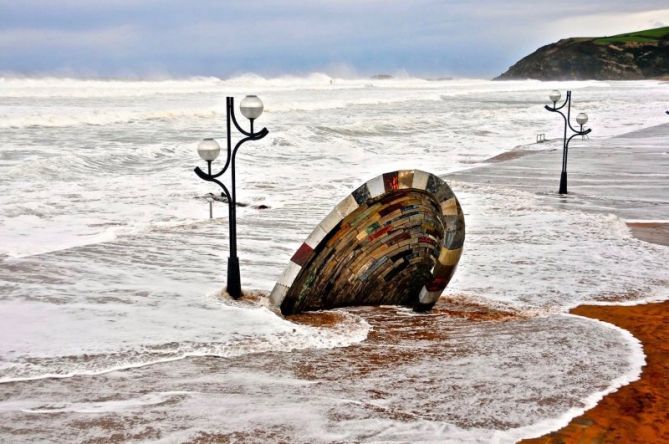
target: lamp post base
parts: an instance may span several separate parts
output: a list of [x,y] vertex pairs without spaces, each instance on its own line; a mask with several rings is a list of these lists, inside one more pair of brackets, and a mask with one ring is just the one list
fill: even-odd
[[228,261],[227,280],[227,292],[232,298],[236,299],[240,298],[242,294],[241,287],[240,274],[239,261],[237,257],[229,257]]
[[559,194],[568,194],[567,189],[567,172],[563,171],[561,174],[559,189]]

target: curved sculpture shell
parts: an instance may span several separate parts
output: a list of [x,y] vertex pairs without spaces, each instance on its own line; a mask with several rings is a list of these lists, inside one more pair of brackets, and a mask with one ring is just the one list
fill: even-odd
[[453,276],[462,252],[465,236],[464,216],[460,204],[449,186],[437,176],[420,170],[402,170],[381,175],[365,183],[339,203],[315,229],[293,256],[271,293],[271,301],[286,315],[304,311],[359,305],[406,305],[418,310],[428,310],[434,305]]

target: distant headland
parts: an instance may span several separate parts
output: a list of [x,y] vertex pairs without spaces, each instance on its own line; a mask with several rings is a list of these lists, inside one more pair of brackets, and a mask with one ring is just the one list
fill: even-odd
[[579,38],[569,38],[544,46],[520,60],[494,80],[532,79],[545,80],[633,80],[669,78],[669,26],[607,37]]

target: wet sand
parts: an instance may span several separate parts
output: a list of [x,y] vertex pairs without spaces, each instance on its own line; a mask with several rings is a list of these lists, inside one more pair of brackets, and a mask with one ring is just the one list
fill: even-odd
[[[610,213],[633,220],[627,223],[632,234],[640,240],[669,247],[669,224],[654,219],[664,220],[669,208],[666,196],[666,175],[648,174],[648,163],[666,162],[666,136],[669,132],[669,125],[665,124],[631,133],[597,143],[587,143],[587,149],[577,149],[570,153],[570,185],[572,193],[567,198],[554,193],[556,187],[554,166],[561,152],[556,150],[519,155],[513,151],[501,155],[487,161],[494,164],[448,175],[453,179],[518,189],[539,194],[547,204],[561,208]],[[631,306],[578,306],[571,313],[608,322],[627,330],[642,342],[647,361],[640,379],[607,396],[594,408],[575,418],[564,428],[536,439],[522,441],[528,443],[650,443],[669,442],[669,302]],[[638,221],[644,217],[649,221]]]
[[[433,312],[418,315],[393,307],[350,309],[372,326],[367,341],[347,347],[263,352],[225,358],[202,356],[89,376],[4,383],[0,398],[7,410],[0,412],[0,435],[20,441],[117,442],[156,440],[179,442],[334,442],[387,441],[409,442],[457,440],[456,436],[472,437],[468,430],[507,430],[525,425],[524,416],[512,414],[517,410],[542,410],[543,417],[554,418],[568,407],[577,407],[585,395],[606,389],[613,377],[601,376],[600,370],[616,364],[612,348],[605,348],[598,362],[591,354],[567,372],[563,354],[580,347],[587,353],[604,334],[593,327],[591,322],[582,318],[560,315],[537,317],[505,307],[496,308],[461,297],[443,298]],[[666,337],[666,304],[652,304],[633,307],[579,307],[574,313],[615,323],[642,340],[649,364],[640,380],[622,388],[572,423],[572,432],[551,434],[533,442],[593,442],[639,442],[669,441],[656,426],[667,423],[666,382],[656,386],[654,381],[667,378],[667,369],[651,370],[667,360]],[[348,312],[309,313],[291,318],[295,322],[330,328],[344,323]],[[534,361],[526,350],[542,350],[541,360]],[[575,393],[550,392],[552,387],[571,387]],[[249,292],[247,302],[258,304],[263,298]],[[635,213],[635,217],[658,218],[653,209],[644,214]],[[633,233],[646,232],[659,227],[632,227]],[[521,395],[507,388],[517,386],[529,389]],[[627,353],[622,349],[616,362],[622,362]],[[508,161],[525,161],[542,153]],[[649,372],[658,374],[644,384]],[[475,395],[481,403],[467,404]],[[602,408],[600,416],[590,415]],[[546,343],[555,344],[545,351]]]
[[[647,361],[640,379],[603,398],[597,406],[572,420],[568,425],[557,431],[538,438],[521,441],[528,444],[589,443],[652,443],[669,442],[669,300],[664,302],[632,306],[601,306],[583,305],[571,310],[572,314],[597,319],[614,324],[629,331],[642,342]],[[669,224],[649,223],[630,223],[629,225],[634,235],[643,240],[663,245],[669,245]]]
[[667,184],[669,180],[669,157],[667,153],[667,138],[669,134],[669,123],[611,138],[586,141],[575,140],[569,152],[568,182],[569,196],[557,194],[562,156],[562,151],[558,141],[552,140],[544,144],[533,145],[532,149],[515,149],[496,156],[474,168],[447,174],[445,178],[448,182],[459,181],[480,185],[504,188],[510,188],[532,193],[544,203],[555,208],[610,214],[614,214],[625,219],[654,221],[667,220],[669,212],[669,200],[667,196]]
[[580,306],[570,311],[574,314],[597,319],[614,324],[629,331],[642,342],[647,362],[640,379],[607,396],[594,408],[575,418],[564,428],[536,439],[521,441],[525,443],[652,443],[669,442],[669,301],[635,306]]
[[627,224],[634,236],[644,241],[661,245],[669,246],[669,223],[647,222],[631,222]]
[[[565,315],[537,316],[504,306],[495,307],[460,296],[443,297],[431,312],[416,314],[402,307],[361,307],[334,311],[306,313],[289,317],[294,322],[330,329],[343,328],[360,318],[371,327],[365,341],[345,347],[296,349],[290,352],[270,350],[228,357],[196,356],[147,366],[99,374],[6,383],[0,392],[0,435],[16,442],[131,442],[147,440],[200,443],[209,442],[490,442],[501,432],[508,443],[512,436],[527,436],[526,431],[502,432],[530,425],[525,414],[514,413],[514,408],[541,412],[539,417],[554,418],[567,408],[580,406],[580,401],[594,391],[605,390],[612,379],[628,366],[601,373],[601,368],[611,368],[611,343],[603,329],[587,320]],[[585,363],[564,357],[576,349],[584,355],[593,350],[609,349],[609,354],[598,352]],[[617,340],[612,341],[620,361],[628,355],[627,347],[615,347]],[[555,381],[574,389],[566,394]]]

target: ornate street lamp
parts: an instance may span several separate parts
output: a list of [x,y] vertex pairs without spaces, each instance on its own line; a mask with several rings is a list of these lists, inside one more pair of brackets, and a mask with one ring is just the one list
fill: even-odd
[[[584,136],[590,133],[591,129],[584,130],[583,127],[588,121],[588,116],[584,113],[579,113],[575,120],[580,126],[580,130],[577,130],[572,127],[570,119],[571,107],[571,91],[567,91],[567,95],[564,103],[558,107],[557,104],[561,97],[561,93],[557,90],[553,90],[549,95],[550,100],[553,104],[553,106],[546,105],[545,107],[548,111],[560,113],[564,120],[563,155],[562,168],[559,189],[559,194],[567,194],[567,163],[568,147],[571,140],[576,136]],[[569,128],[574,134],[567,138],[567,128]],[[567,105],[567,116],[560,110]]]
[[[227,97],[226,103],[227,143],[227,158],[223,167],[217,174],[212,174],[212,162],[219,156],[221,149],[218,143],[212,138],[204,139],[199,145],[197,149],[199,156],[207,162],[207,173],[203,172],[198,166],[193,170],[203,180],[216,183],[223,189],[222,196],[227,200],[229,213],[229,224],[230,252],[227,273],[227,291],[230,296],[236,299],[242,295],[239,262],[237,255],[236,210],[237,203],[236,196],[235,161],[237,152],[242,144],[250,140],[260,140],[268,134],[268,130],[264,128],[258,132],[254,132],[254,121],[263,113],[263,103],[256,95],[248,95],[240,102],[240,110],[243,115],[250,120],[250,132],[241,128],[236,119],[234,111],[234,97]],[[232,149],[231,128],[231,122],[244,137]],[[231,191],[226,187],[219,179],[229,168],[231,169]]]

